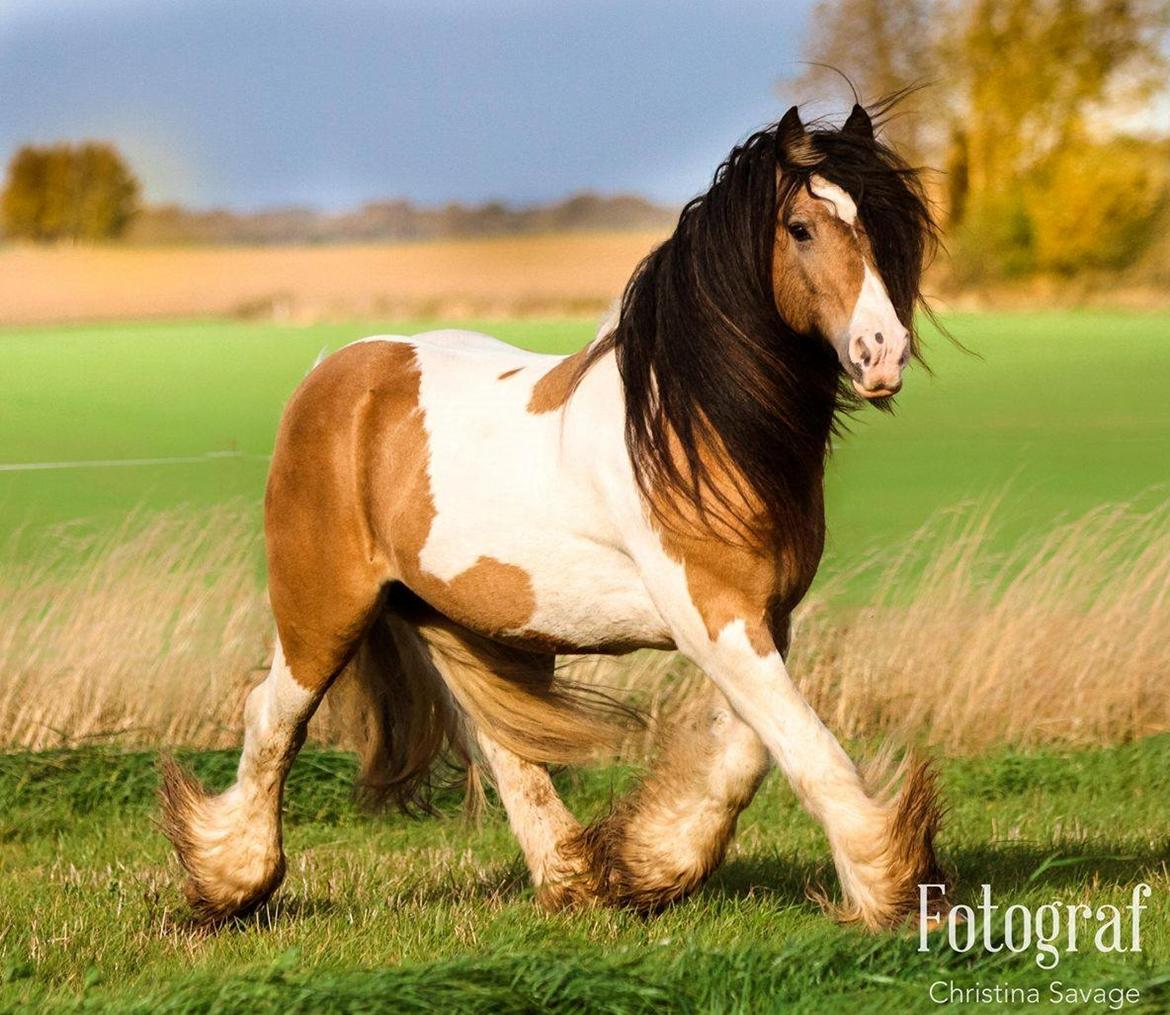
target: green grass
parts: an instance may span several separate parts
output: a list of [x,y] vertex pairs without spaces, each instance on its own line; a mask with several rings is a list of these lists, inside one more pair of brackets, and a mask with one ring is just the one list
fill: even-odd
[[[868,549],[894,544],[938,512],[963,500],[1007,491],[1000,517],[1005,542],[1106,501],[1129,499],[1170,478],[1170,401],[1163,386],[1170,373],[1170,315],[1065,312],[1055,313],[951,316],[947,325],[978,357],[966,355],[936,336],[927,338],[935,376],[914,369],[894,418],[863,410],[833,458],[829,483],[829,566],[847,566]],[[81,529],[114,525],[133,506],[207,505],[239,496],[258,503],[280,408],[319,351],[377,331],[413,332],[436,324],[415,322],[297,327],[249,323],[128,324],[6,330],[0,334],[0,461],[19,462],[168,457],[230,451],[240,455],[184,465],[0,473],[0,533],[26,527],[32,536],[54,522],[84,518]],[[471,323],[519,345],[548,352],[570,352],[589,338],[593,325],[586,321],[510,321]],[[36,538],[22,544],[35,553]]]
[[[177,868],[153,823],[154,768],[150,755],[92,751],[0,756],[0,1010],[333,1012],[368,1011],[832,1011],[930,1011],[927,991],[935,980],[1046,987],[1054,979],[1079,988],[1114,985],[1140,988],[1147,1011],[1170,1003],[1170,879],[1164,865],[1170,816],[1170,736],[1118,748],[1072,753],[1003,753],[944,765],[944,789],[951,808],[942,854],[961,873],[960,897],[972,898],[987,881],[1000,904],[1060,901],[1125,905],[1139,880],[1154,886],[1143,923],[1142,954],[1067,953],[1051,973],[1037,968],[1033,954],[952,953],[938,940],[923,954],[910,934],[870,935],[831,924],[803,895],[806,882],[820,877],[827,853],[821,835],[776,776],[770,779],[741,822],[737,850],[699,896],[654,920],[605,910],[547,916],[536,909],[513,841],[496,810],[477,829],[458,817],[454,797],[443,802],[448,815],[424,820],[362,816],[350,803],[350,757],[308,750],[293,769],[287,811],[288,881],[276,899],[252,918],[207,936],[189,926],[177,888]],[[628,775],[612,769],[562,776],[560,785],[579,814],[598,811]],[[235,756],[219,752],[187,757],[215,787],[230,782]]]

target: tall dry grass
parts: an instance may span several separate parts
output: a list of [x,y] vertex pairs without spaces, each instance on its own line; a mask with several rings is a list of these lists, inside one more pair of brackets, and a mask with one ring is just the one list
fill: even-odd
[[233,504],[198,513],[180,511],[129,517],[123,526],[100,537],[78,537],[66,526],[49,538],[37,540],[38,552],[27,561],[11,547],[5,557],[22,562],[4,565],[0,575],[0,747],[37,749],[111,739],[134,745],[168,743],[218,747],[239,743],[242,700],[269,655],[271,619],[258,575],[260,547],[256,509]]
[[803,611],[796,627],[792,667],[806,693],[828,723],[844,735],[896,734],[970,752],[994,743],[1110,744],[1170,728],[1170,502],[1140,512],[1127,505],[1104,506],[1025,541],[1006,554],[993,550],[994,506],[977,505],[923,530],[896,561],[870,564],[874,593],[868,606],[843,612],[831,610],[832,587]]
[[[906,543],[898,559],[866,562],[855,572],[827,582],[800,608],[789,667],[826,722],[844,737],[887,735],[935,744],[950,752],[974,751],[992,743],[1110,744],[1170,727],[1170,503],[1145,512],[1123,505],[1102,508],[1001,553],[994,548],[994,508],[978,504],[939,520]],[[87,545],[65,535],[33,563],[6,567],[0,579],[0,747],[40,748],[114,738],[120,743],[226,746],[238,743],[243,694],[260,677],[271,649],[271,621],[258,578],[259,545],[254,508],[237,504],[196,515],[177,513],[131,519],[123,530]],[[578,678],[629,688],[654,715],[665,716],[701,677],[677,655],[643,653],[621,660],[576,660],[565,665]],[[318,739],[333,739],[338,732],[323,724],[314,730]],[[865,607],[854,605],[858,589],[870,589]]]

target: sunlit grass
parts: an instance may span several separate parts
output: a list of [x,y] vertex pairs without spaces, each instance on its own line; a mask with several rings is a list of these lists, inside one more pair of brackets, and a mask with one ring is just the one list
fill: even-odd
[[[1041,984],[1057,979],[1082,987],[1108,983],[1139,987],[1151,1010],[1167,1001],[1164,971],[1170,963],[1170,884],[1162,861],[1170,813],[1170,743],[1161,736],[1118,749],[1022,754],[1001,751],[944,765],[943,787],[951,811],[941,845],[943,858],[961,873],[960,898],[976,898],[981,882],[991,883],[998,903],[1080,902],[1126,904],[1139,880],[1153,885],[1139,955],[1066,954],[1052,973],[1038,969],[1033,952],[952,954],[940,940],[920,954],[913,934],[869,935],[833,925],[805,896],[806,883],[828,878],[824,839],[777,776],[772,776],[741,822],[737,844],[724,867],[696,898],[651,921],[608,909],[548,916],[536,908],[513,841],[497,809],[479,827],[465,823],[449,798],[446,817],[421,820],[361,816],[350,801],[352,760],[310,749],[298,760],[290,786],[287,823],[288,881],[274,900],[254,917],[209,936],[190,925],[178,890],[179,872],[152,820],[155,773],[150,755],[87,751],[0,757],[0,894],[5,910],[0,945],[0,1008],[162,1011],[609,1011],[922,1010],[931,982]],[[570,805],[585,816],[604,808],[624,769],[561,776]],[[213,786],[230,782],[235,759],[229,752],[187,758]]]

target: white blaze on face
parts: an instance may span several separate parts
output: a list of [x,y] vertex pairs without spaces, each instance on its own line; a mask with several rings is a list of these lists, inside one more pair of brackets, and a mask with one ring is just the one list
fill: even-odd
[[810,189],[813,195],[829,203],[837,217],[853,229],[856,225],[857,213],[857,206],[851,196],[841,187],[828,181],[819,175],[815,174],[810,177]]
[[[901,387],[901,372],[909,357],[909,332],[899,320],[882,279],[866,258],[862,283],[849,323],[838,349],[843,364],[851,374],[854,389],[864,397],[878,397],[896,392]],[[844,189],[816,174],[809,179],[812,194],[828,203],[836,216],[856,233],[858,210],[855,201]]]

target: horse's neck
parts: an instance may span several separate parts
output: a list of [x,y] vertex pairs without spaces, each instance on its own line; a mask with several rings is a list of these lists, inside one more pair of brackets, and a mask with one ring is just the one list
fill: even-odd
[[[807,518],[810,526],[823,528],[823,479],[835,409],[835,400],[822,411],[805,413],[800,417],[809,421],[813,430],[793,435],[791,442],[781,441],[775,451],[775,465],[789,478],[793,512]],[[602,321],[589,345],[565,361],[565,375],[583,378],[582,390],[568,400],[568,404],[584,401],[586,427],[595,439],[599,434],[598,426],[601,417],[616,411],[624,423],[626,410],[613,336],[621,306],[616,304]],[[763,508],[759,503],[751,504],[751,484],[729,465],[720,478],[724,489],[744,491],[740,506],[746,511]],[[726,455],[709,451],[707,462],[726,461]],[[808,452],[815,444],[815,453]]]

